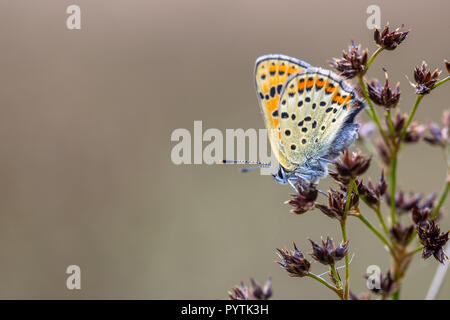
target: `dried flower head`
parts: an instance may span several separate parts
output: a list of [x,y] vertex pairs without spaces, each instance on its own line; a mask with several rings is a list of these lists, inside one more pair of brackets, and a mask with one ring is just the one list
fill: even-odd
[[[327,206],[319,204],[317,206],[324,214],[331,218],[340,220],[344,219],[346,214],[345,211],[347,197],[346,193],[341,192],[337,191],[330,187],[328,193],[328,198],[329,202]],[[352,192],[350,199],[349,210],[357,206],[359,201],[359,198],[355,192]]]
[[396,107],[400,99],[400,91],[399,87],[400,83],[398,81],[394,89],[389,88],[389,81],[387,72],[384,68],[385,74],[385,82],[384,86],[376,79],[372,79],[371,81],[366,83],[367,85],[369,96],[374,103],[381,106],[385,107],[387,109],[391,109]]
[[371,121],[367,122],[364,122],[358,121],[358,123],[360,126],[360,128],[358,132],[358,139],[361,140],[366,140],[370,139],[370,138],[375,131],[376,127],[375,123]]
[[375,143],[375,147],[378,153],[378,154],[385,165],[390,165],[392,154],[389,148],[386,144],[383,139],[379,138],[378,138]]
[[431,136],[425,136],[424,139],[427,142],[432,145],[440,146],[445,148],[449,143],[450,141],[449,132],[449,128],[446,126],[442,128],[440,128],[437,124],[433,123],[432,123],[428,125],[429,133],[430,131]]
[[293,243],[294,249],[291,253],[286,249],[277,249],[281,261],[275,261],[280,265],[288,272],[289,276],[294,277],[302,277],[306,276],[309,272],[311,268],[311,264],[297,248],[295,242]]
[[421,223],[417,225],[417,231],[420,241],[424,247],[422,253],[422,258],[426,259],[432,255],[440,262],[443,263],[448,258],[445,254],[443,247],[447,242],[449,238],[449,231],[444,233],[440,233],[440,228],[438,224],[433,220],[428,220],[428,221]]
[[365,157],[359,152],[355,153],[351,153],[347,148],[341,154],[339,158],[334,162],[336,167],[337,173],[342,177],[354,178],[366,172],[370,165],[371,158]]
[[438,78],[441,72],[437,69],[431,71],[424,60],[420,66],[416,66],[414,72],[414,79],[416,83],[415,85],[411,83],[416,89],[416,94],[421,95],[428,94],[432,89],[434,85],[438,80]]
[[394,50],[406,37],[410,31],[410,30],[405,31],[401,32],[400,29],[404,27],[404,25],[390,32],[388,23],[382,31],[375,29],[374,35],[374,39],[377,45],[387,50]]
[[412,218],[415,224],[420,224],[425,222],[430,219],[432,213],[432,209],[429,207],[422,208],[415,207],[412,211]]
[[396,225],[390,228],[390,233],[391,239],[400,245],[405,246],[409,243],[410,238],[414,231],[414,225],[407,226],[403,226],[399,221]]
[[384,275],[380,273],[380,275],[379,279],[373,279],[367,275],[365,275],[365,279],[370,279],[374,282],[372,288],[370,289],[372,292],[385,298],[388,297],[396,291],[399,287],[400,283],[396,281],[395,280],[395,276],[393,271],[389,270],[386,274],[387,275]]
[[419,141],[422,137],[424,133],[426,128],[424,125],[420,125],[416,122],[412,122],[408,127],[406,133],[403,138],[403,141],[407,143],[414,143]]
[[299,181],[297,188],[297,194],[292,194],[290,199],[284,203],[292,206],[291,212],[297,214],[302,214],[314,208],[314,205],[318,195],[318,191],[315,184],[312,182],[308,183]]
[[228,295],[231,300],[268,300],[272,295],[271,277],[270,276],[263,288],[252,278],[250,278],[251,288],[245,286],[241,280],[240,286],[235,286],[232,290],[233,292],[228,291]]
[[387,188],[387,184],[384,177],[384,170],[382,170],[379,181],[374,186],[370,180],[367,185],[367,186],[363,184],[362,180],[357,179],[356,183],[358,190],[358,194],[365,197],[366,200],[372,205],[378,205],[382,196],[386,193]]
[[344,242],[346,243],[341,242],[339,246],[335,247],[333,242],[331,238],[328,236],[325,242],[322,238],[322,246],[310,239],[307,239],[311,242],[313,251],[311,254],[312,257],[319,262],[325,265],[334,265],[336,261],[341,260],[345,255],[348,249],[348,245],[349,241]]
[[367,49],[361,52],[361,45],[356,46],[353,40],[349,47],[348,52],[343,51],[343,58],[333,58],[333,61],[329,61],[330,65],[340,72],[341,76],[342,76],[348,79],[354,78],[357,74],[364,74],[366,65],[368,58],[368,51]]
[[[420,200],[422,199],[423,195],[422,193],[417,193],[415,194],[410,192],[408,198],[405,194],[399,187],[398,190],[395,195],[395,203],[398,213],[402,214],[410,211],[414,208],[418,207],[419,205]],[[390,204],[390,197],[389,193],[386,193],[385,197],[388,204]]]
[[[395,135],[398,136],[402,131],[407,121],[408,116],[397,111],[393,117],[392,118],[392,122],[394,130]],[[387,127],[389,125],[388,123],[388,119],[387,116],[385,119]]]

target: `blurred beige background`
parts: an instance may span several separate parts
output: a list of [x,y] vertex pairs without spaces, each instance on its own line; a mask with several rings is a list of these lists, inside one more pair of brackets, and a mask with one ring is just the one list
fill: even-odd
[[[233,285],[252,276],[261,282],[272,274],[275,299],[334,299],[333,295],[309,279],[292,279],[274,263],[276,247],[289,246],[293,239],[304,252],[311,252],[306,237],[317,239],[328,234],[340,240],[338,224],[318,212],[295,217],[283,203],[292,191],[257,173],[242,175],[234,166],[174,165],[170,162],[171,132],[177,128],[193,129],[193,120],[202,120],[204,128],[263,128],[263,122],[258,108],[253,85],[253,64],[257,56],[268,53],[283,53],[303,59],[314,65],[326,67],[326,60],[340,55],[353,38],[373,51],[372,34],[366,27],[366,9],[371,3],[380,5],[382,24],[388,21],[394,26],[404,24],[413,31],[398,50],[381,55],[374,64],[371,75],[382,77],[381,66],[387,66],[393,83],[401,81],[403,111],[410,110],[415,97],[405,78],[423,58],[433,67],[443,68],[443,58],[450,58],[448,1],[207,1],[67,0],[49,1],[1,0],[0,5],[0,178],[0,298],[53,298],[224,299]],[[444,180],[445,166],[439,150],[421,143],[407,148],[400,159],[399,184],[408,191],[440,191]],[[357,253],[351,265],[352,287],[357,293],[366,289],[361,275],[371,263],[387,269],[389,260],[378,240],[357,221],[351,220],[349,228],[351,251]],[[423,299],[437,264],[434,260],[416,259],[407,276],[403,292],[403,298]],[[437,121],[448,106],[448,89],[446,85],[424,99],[417,116],[422,122]],[[71,264],[80,265],[82,272],[82,290],[67,291],[65,268]],[[80,5],[82,13],[82,30],[72,31],[66,29],[66,7],[71,4]],[[450,298],[450,280],[447,276],[440,298]],[[312,270],[319,274],[326,269],[316,263]],[[444,229],[450,226],[448,215],[442,223]],[[368,175],[379,175],[374,166]],[[372,213],[367,211],[367,216],[376,223]]]

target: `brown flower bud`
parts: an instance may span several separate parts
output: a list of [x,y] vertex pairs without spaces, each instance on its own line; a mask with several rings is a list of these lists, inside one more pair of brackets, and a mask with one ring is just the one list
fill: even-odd
[[391,32],[389,32],[389,28],[388,23],[381,32],[377,29],[375,29],[374,35],[374,39],[377,45],[387,50],[394,50],[406,37],[410,31],[410,30],[405,31],[400,33],[400,29],[404,27],[403,25],[400,27]]
[[403,226],[399,221],[396,225],[390,228],[390,233],[391,239],[395,241],[398,244],[405,246],[409,243],[409,240],[414,231],[414,225],[407,226]]
[[421,243],[424,247],[422,253],[422,258],[426,259],[432,255],[436,258],[435,259],[442,263],[446,260],[448,260],[443,248],[447,242],[449,238],[449,231],[444,233],[440,233],[440,228],[438,224],[433,220],[428,220],[428,221],[421,223],[417,225],[417,232]]
[[318,195],[318,191],[315,186],[312,182],[308,183],[299,182],[297,186],[297,194],[292,194],[290,199],[284,203],[292,206],[291,212],[297,214],[302,214],[314,208],[314,205]]
[[449,135],[449,128],[446,126],[441,129],[437,124],[433,123],[432,123],[428,125],[429,133],[430,131],[431,136],[425,136],[424,139],[426,142],[432,145],[440,146],[445,148],[448,144],[450,140]]
[[353,40],[349,47],[348,52],[343,51],[343,57],[339,59],[340,58],[333,58],[333,61],[329,62],[331,66],[335,68],[343,77],[348,79],[353,78],[359,74],[364,74],[366,65],[368,58],[368,51],[367,49],[361,52],[361,45],[356,46]]
[[263,288],[252,278],[250,278],[251,288],[245,286],[243,282],[240,283],[240,286],[236,286],[231,290],[234,292],[228,292],[228,295],[231,300],[268,300],[272,295],[271,279],[270,276]]
[[389,88],[389,81],[387,73],[385,69],[385,83],[383,87],[377,79],[373,79],[369,82],[366,82],[369,96],[374,103],[381,106],[385,107],[387,109],[391,109],[396,107],[399,101],[400,97],[399,81],[396,85],[394,89]]
[[313,251],[311,254],[312,257],[319,262],[325,265],[334,265],[336,261],[341,260],[345,255],[348,249],[348,245],[349,241],[344,242],[346,243],[341,242],[339,246],[335,247],[333,241],[328,236],[325,242],[322,238],[322,246],[310,239],[307,239],[311,242]]
[[390,165],[391,159],[391,151],[390,151],[388,146],[385,143],[383,139],[380,138],[376,140],[375,146],[378,153],[380,157],[384,164],[389,165]]
[[341,154],[339,158],[334,162],[336,167],[337,172],[341,177],[345,177],[354,178],[366,172],[370,165],[371,158],[363,156],[360,152],[356,153],[352,153],[346,148]]
[[415,224],[420,224],[425,222],[430,218],[432,213],[432,209],[428,207],[422,209],[417,207],[414,207],[412,211],[412,218]]
[[416,66],[414,72],[414,78],[416,85],[412,84],[416,89],[416,94],[420,95],[429,94],[432,89],[434,85],[438,80],[438,78],[441,72],[437,69],[431,71],[424,60],[420,66]]
[[[328,206],[323,205],[319,204],[317,206],[324,214],[331,218],[342,220],[345,216],[345,210],[347,198],[347,194],[337,191],[330,187],[328,194],[329,203]],[[359,201],[359,198],[355,192],[353,192],[350,198],[349,211],[353,208],[357,206]]]
[[286,249],[277,249],[281,261],[275,261],[286,270],[291,277],[302,277],[306,276],[309,272],[311,268],[311,264],[297,248],[295,242],[293,243],[294,249],[291,253]]

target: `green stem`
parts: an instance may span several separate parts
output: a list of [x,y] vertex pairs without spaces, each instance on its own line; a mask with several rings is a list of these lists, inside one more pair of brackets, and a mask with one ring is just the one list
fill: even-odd
[[320,277],[314,274],[310,273],[308,273],[307,276],[319,282],[334,292],[342,299],[342,293],[340,293],[338,289],[337,289],[331,285],[326,281]]
[[397,160],[397,150],[395,150],[393,154],[393,157],[391,161],[391,168],[390,173],[391,181],[390,185],[391,189],[390,208],[391,206],[391,218],[392,226],[395,226],[397,222],[396,219],[396,202],[395,198],[396,192],[396,180]]
[[372,102],[368,94],[367,88],[365,84],[361,75],[358,76],[358,77],[361,88],[364,96],[369,106],[370,111],[366,111],[370,117],[375,123],[376,124],[383,139],[387,147],[390,148],[390,143],[389,145],[388,140],[385,131],[384,131],[380,121],[374,107]]
[[335,279],[337,288],[342,288],[342,284],[338,273],[334,265],[330,265],[330,268],[334,278]]
[[402,141],[407,131],[407,130],[413,119],[420,103],[424,96],[422,95],[418,95],[416,99],[416,101],[412,111],[402,131],[400,135],[400,140],[398,141]]
[[[351,177],[347,193],[347,195],[343,220],[341,222],[341,228],[343,240],[343,242],[347,242],[346,225],[346,221],[350,206],[353,189],[356,189],[355,183],[355,179]],[[345,282],[344,295],[344,299],[347,300],[349,299],[349,256],[348,249],[345,255]]]
[[379,206],[378,206],[375,211],[382,227],[385,234],[388,235],[389,233],[388,227],[387,226],[381,213]]
[[402,288],[397,288],[399,289],[395,292],[394,293],[392,296],[392,300],[399,300],[400,298],[400,289]]
[[376,235],[388,248],[391,254],[395,254],[393,252],[393,250],[388,240],[371,224],[362,214],[358,213],[358,214],[354,215],[358,218]]
[[411,256],[417,253],[422,251],[423,249],[423,247],[419,247],[412,251],[407,254],[409,256]]
[[439,211],[444,203],[448,194],[450,187],[450,182],[447,182],[441,195],[439,199],[437,207],[436,207],[431,216],[431,218],[435,218],[439,212]]
[[384,48],[380,47],[373,53],[373,54],[368,61],[365,68],[365,72],[367,72],[368,69],[373,62],[375,58],[378,54],[384,50]]
[[383,230],[387,236],[389,233],[389,231],[387,227],[383,217],[381,213],[379,205],[378,205],[375,207],[370,204],[365,197],[358,194],[359,198],[370,208],[375,212],[383,229]]
[[389,128],[390,132],[392,137],[395,137],[395,131],[394,126],[392,121],[391,110],[389,109],[387,109],[387,116]]
[[431,89],[434,89],[441,85],[450,80],[450,76],[447,76],[447,77],[439,81],[433,85]]

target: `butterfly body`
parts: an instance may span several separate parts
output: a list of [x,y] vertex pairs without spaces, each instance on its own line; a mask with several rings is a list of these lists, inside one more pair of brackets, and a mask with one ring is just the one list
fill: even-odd
[[274,177],[277,182],[284,183],[305,179],[311,181],[315,181],[327,175],[328,171],[327,165],[334,160],[345,147],[351,145],[356,138],[359,126],[353,122],[355,117],[364,107],[364,103],[355,90],[342,78],[330,71],[314,67],[303,61],[283,55],[266,55],[257,59],[255,69],[255,81],[258,98],[265,122],[271,147],[280,165],[278,172]]

